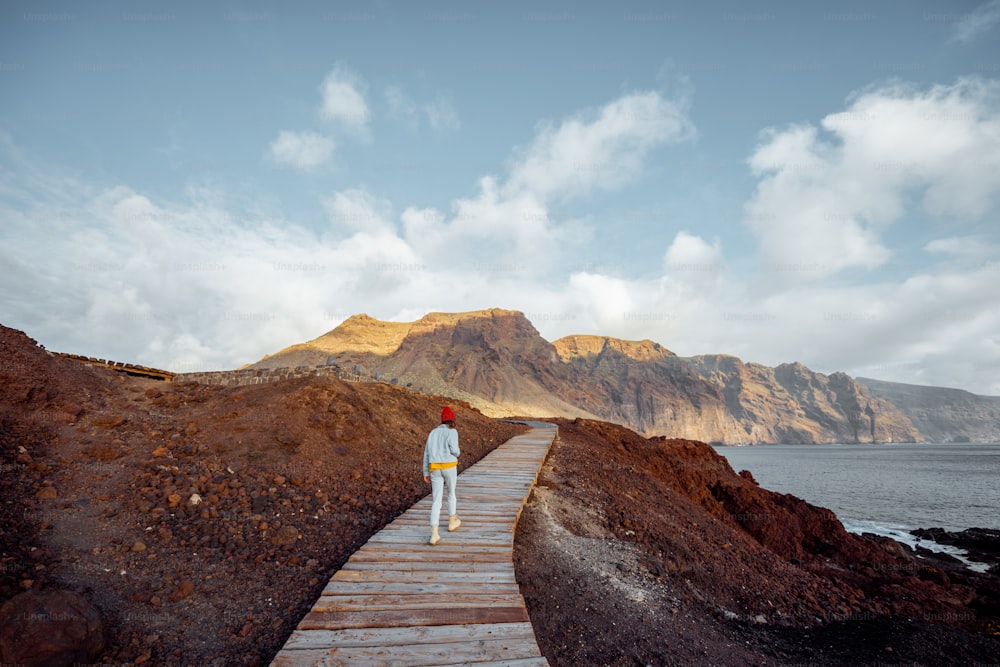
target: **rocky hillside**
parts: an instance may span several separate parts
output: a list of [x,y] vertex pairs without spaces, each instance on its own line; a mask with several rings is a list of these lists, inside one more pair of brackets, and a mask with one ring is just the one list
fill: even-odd
[[867,388],[872,395],[896,405],[911,421],[928,442],[1000,442],[1000,396],[982,396],[958,389],[914,385],[881,381],[867,378],[858,378],[858,382]]
[[518,525],[515,543],[515,569],[542,652],[552,665],[879,665],[968,665],[993,662],[1000,649],[1000,579],[913,554],[891,539],[848,534],[832,513],[794,497],[761,489],[748,472],[735,473],[721,456],[703,443],[658,437],[647,439],[619,426],[586,420],[558,420],[559,432]]
[[[379,383],[350,384],[324,376],[233,388],[132,378],[47,353],[21,332],[0,327],[0,664],[266,665],[318,596],[330,576],[367,538],[428,492],[419,470],[425,434],[437,424],[443,400]],[[463,469],[522,428],[491,420],[464,404],[451,403],[459,414]]]
[[624,425],[647,435],[666,435],[730,444],[919,441],[923,435],[898,408],[841,372],[826,376],[794,363],[771,368],[722,355],[681,358],[658,343],[579,335],[547,342],[521,312],[495,309],[454,314],[432,313],[412,323],[386,323],[364,315],[354,316],[314,341],[291,346],[252,365],[259,368],[334,363],[374,375],[420,391],[461,398],[489,415],[557,416],[595,418]]

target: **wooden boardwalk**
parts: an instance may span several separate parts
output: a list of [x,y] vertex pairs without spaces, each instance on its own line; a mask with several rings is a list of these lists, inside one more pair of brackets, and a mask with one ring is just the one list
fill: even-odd
[[513,571],[514,528],[556,432],[555,426],[534,425],[530,432],[512,438],[458,476],[458,515],[463,523],[455,533],[447,532],[447,516],[442,517],[440,544],[428,545],[431,496],[424,498],[373,537],[332,577],[322,594],[272,662],[273,667],[308,665],[384,665],[388,666],[473,665],[548,666],[547,660],[541,656]]

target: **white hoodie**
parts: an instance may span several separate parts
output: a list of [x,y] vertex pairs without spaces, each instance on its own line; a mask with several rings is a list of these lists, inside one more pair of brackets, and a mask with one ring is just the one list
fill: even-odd
[[442,423],[430,432],[426,442],[423,460],[423,476],[430,476],[430,463],[456,463],[460,454],[458,434],[457,430]]

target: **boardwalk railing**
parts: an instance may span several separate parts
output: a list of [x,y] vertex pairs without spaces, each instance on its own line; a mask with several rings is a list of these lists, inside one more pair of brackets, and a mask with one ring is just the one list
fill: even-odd
[[456,532],[446,532],[447,520],[442,521],[441,541],[435,546],[428,545],[431,497],[427,496],[374,536],[332,577],[322,594],[272,662],[273,667],[308,665],[385,665],[400,666],[472,664],[481,665],[548,666],[541,655],[513,571],[514,528],[557,430],[538,423],[527,433],[512,438],[458,476],[458,515],[463,523]]

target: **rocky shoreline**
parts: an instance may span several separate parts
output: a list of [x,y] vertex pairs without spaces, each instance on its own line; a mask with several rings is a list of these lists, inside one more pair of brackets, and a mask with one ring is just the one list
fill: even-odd
[[[942,528],[924,528],[911,531],[914,536],[920,539],[925,539],[943,545],[957,547],[965,551],[968,560],[987,565],[990,572],[994,574],[1000,575],[1000,530],[984,528],[971,528],[960,531],[948,531]],[[942,560],[965,565],[961,560],[921,546],[918,541],[916,552],[925,558]]]

